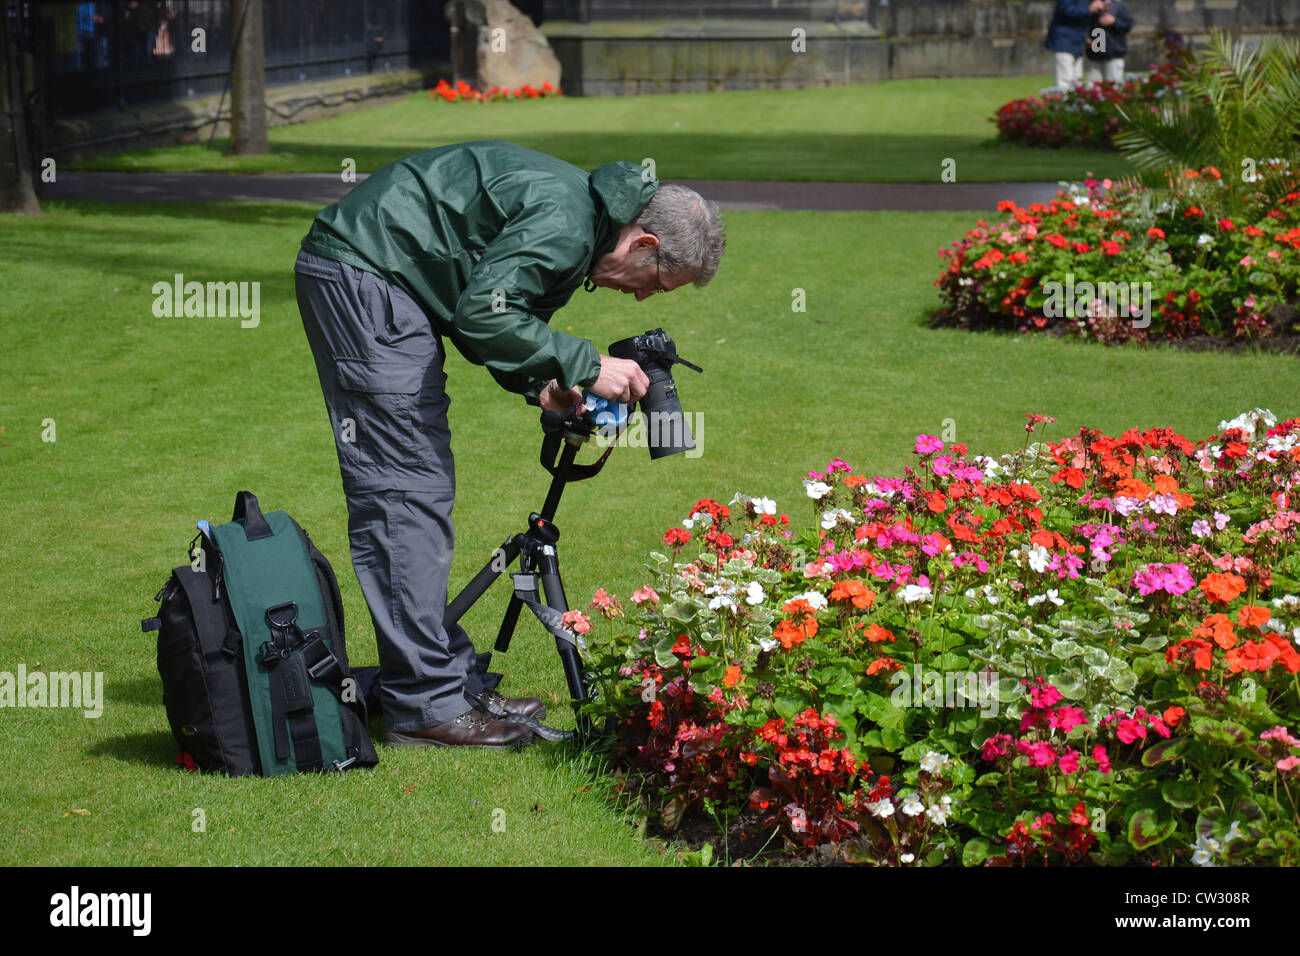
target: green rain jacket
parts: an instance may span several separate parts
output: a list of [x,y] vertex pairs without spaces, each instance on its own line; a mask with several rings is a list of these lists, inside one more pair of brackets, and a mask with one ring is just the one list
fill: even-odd
[[343,199],[320,212],[302,243],[303,250],[371,272],[402,288],[425,308],[437,332],[448,337],[470,362],[486,366],[501,386],[536,404],[538,393],[552,377],[566,387],[593,384],[600,372],[599,353],[590,341],[549,329],[548,321],[582,283],[595,259],[613,250],[621,228],[635,219],[656,192],[659,183],[630,161],[606,164],[589,173],[553,157],[504,141],[482,141],[427,150],[395,162],[370,176]]

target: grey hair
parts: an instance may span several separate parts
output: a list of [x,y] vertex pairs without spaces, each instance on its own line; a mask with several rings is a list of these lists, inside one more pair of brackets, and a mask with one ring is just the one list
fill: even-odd
[[632,224],[659,239],[658,254],[661,269],[669,275],[694,274],[693,284],[702,288],[715,276],[725,247],[725,231],[717,205],[703,198],[693,190],[680,185],[665,184],[659,186],[654,196]]

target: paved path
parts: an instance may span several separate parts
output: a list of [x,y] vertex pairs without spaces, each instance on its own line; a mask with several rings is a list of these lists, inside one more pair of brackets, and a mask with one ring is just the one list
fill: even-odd
[[[703,180],[674,180],[717,202],[722,209],[846,211],[874,211],[993,210],[1001,199],[1011,199],[1022,205],[1050,200],[1058,188],[1055,183],[1039,182],[999,183],[901,183],[893,184]],[[279,174],[245,175],[201,173],[158,173],[60,172],[57,182],[46,187],[48,199],[92,199],[116,201],[297,201],[324,205],[338,200],[355,185],[341,182],[337,174]]]

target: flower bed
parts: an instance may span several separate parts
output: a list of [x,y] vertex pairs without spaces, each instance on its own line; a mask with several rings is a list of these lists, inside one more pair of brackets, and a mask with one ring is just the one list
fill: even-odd
[[[1289,335],[1294,328],[1300,290],[1300,177],[1284,167],[1263,165],[1253,183],[1234,182],[1212,167],[1171,174],[1167,190],[1151,191],[1136,184],[1087,181],[1083,188],[1071,187],[1049,203],[1022,208],[1007,200],[997,207],[1007,218],[994,224],[980,221],[949,249],[939,250],[947,266],[937,281],[942,304],[933,316],[935,324],[974,329],[991,328],[1022,332],[1048,328],[1109,343],[1206,335],[1250,339]],[[1265,187],[1276,188],[1290,189],[1275,204],[1263,200]],[[1215,213],[1229,205],[1246,211],[1240,218]]]
[[634,611],[601,590],[592,604],[612,625],[592,628],[585,614],[570,614],[571,627],[583,631],[599,694],[589,710],[616,730],[612,754],[625,790],[648,793],[670,828],[692,812],[780,833],[791,852],[833,844],[849,860],[877,864],[1300,863],[1300,682],[1300,561],[1295,544],[1300,522],[1300,423],[1255,410],[1196,445],[1166,428],[1108,436],[1086,429],[1061,441],[1028,443],[1051,419],[1030,415],[1024,450],[993,461],[923,434],[916,441],[917,465],[894,478],[859,476],[839,458],[803,481],[814,525],[801,530],[768,499],[738,495],[727,505],[704,498],[663,538],[675,555],[651,554],[652,579],[629,597]]
[[453,85],[444,79],[440,79],[436,85],[427,92],[430,99],[439,99],[445,102],[491,102],[508,100],[537,99],[562,95],[562,90],[555,88],[548,82],[544,82],[539,89],[526,84],[514,90],[493,86],[481,92],[462,80]]
[[1173,65],[1166,63],[1145,74],[1127,79],[1121,84],[1101,82],[1064,91],[1053,91],[1012,101],[999,108],[992,120],[998,126],[1000,140],[1038,147],[1055,148],[1070,146],[1115,148],[1114,135],[1122,126],[1121,109],[1132,111],[1141,107],[1154,111],[1160,101],[1178,88],[1180,75]]

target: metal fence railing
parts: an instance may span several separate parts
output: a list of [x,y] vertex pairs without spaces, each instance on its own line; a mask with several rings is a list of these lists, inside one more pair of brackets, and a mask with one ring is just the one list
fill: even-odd
[[[166,102],[221,93],[230,64],[231,25],[230,0],[105,0],[94,2],[37,1],[25,4],[24,52],[32,58],[40,97],[50,116],[69,116],[104,108]],[[450,43],[440,3],[423,0],[264,0],[264,30],[267,84],[272,85],[407,67],[422,67],[446,59]]]

